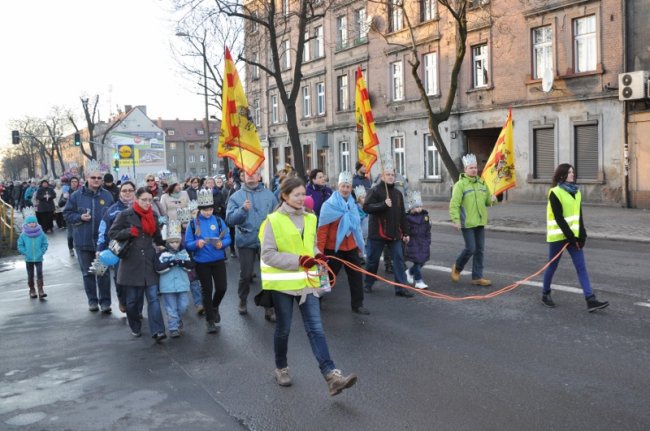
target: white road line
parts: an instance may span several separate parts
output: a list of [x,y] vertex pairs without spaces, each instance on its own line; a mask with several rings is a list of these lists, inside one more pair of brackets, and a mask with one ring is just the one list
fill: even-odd
[[637,302],[633,304],[635,305],[645,307],[646,307],[650,308],[650,303],[642,302]]

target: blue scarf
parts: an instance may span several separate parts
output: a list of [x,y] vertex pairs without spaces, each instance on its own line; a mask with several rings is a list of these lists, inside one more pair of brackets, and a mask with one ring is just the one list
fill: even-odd
[[572,195],[575,195],[579,189],[579,186],[575,183],[560,182],[562,183],[557,184],[563,189]]
[[351,195],[346,201],[339,192],[335,191],[322,205],[319,220],[319,227],[329,224],[339,219],[340,221],[337,232],[335,247],[337,252],[343,239],[353,233],[356,244],[361,250],[365,250],[365,246],[361,229],[359,213],[355,200]]

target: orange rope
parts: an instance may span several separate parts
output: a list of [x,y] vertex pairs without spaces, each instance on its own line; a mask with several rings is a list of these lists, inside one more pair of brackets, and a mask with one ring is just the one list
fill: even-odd
[[[411,290],[414,292],[427,297],[451,301],[478,300],[490,299],[511,291],[540,274],[553,262],[558,259],[567,247],[567,243],[561,250],[539,270],[525,278],[490,293],[482,295],[472,295],[460,297],[456,297],[432,291],[417,289],[411,286],[388,280],[378,275],[369,272],[362,268],[335,256],[326,256],[330,259],[336,260],[356,271],[375,278],[388,284]],[[328,265],[326,261],[315,259],[319,264],[326,268],[328,273],[332,275],[331,286],[333,287],[336,282],[336,276]]]

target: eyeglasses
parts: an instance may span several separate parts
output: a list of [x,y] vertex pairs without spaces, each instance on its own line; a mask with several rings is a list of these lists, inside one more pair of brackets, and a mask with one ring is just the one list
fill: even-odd
[[122,189],[119,191],[123,192],[128,193],[132,193],[136,190],[132,189]]
[[101,180],[104,179],[100,176],[90,176],[89,178],[93,180]]
[[153,182],[156,180],[154,179],[147,179],[146,182]]

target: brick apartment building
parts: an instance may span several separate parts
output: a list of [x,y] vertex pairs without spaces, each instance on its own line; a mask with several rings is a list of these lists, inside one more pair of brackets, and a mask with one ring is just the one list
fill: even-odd
[[[459,87],[451,117],[439,130],[458,166],[464,152],[476,153],[480,164],[485,164],[507,115],[508,106],[513,108],[517,187],[508,192],[508,199],[522,201],[544,201],[555,166],[565,161],[575,165],[585,201],[623,206],[626,198],[624,157],[625,103],[618,100],[618,75],[625,70],[625,13],[622,0],[472,0],[468,15],[467,51],[459,77]],[[355,86],[354,73],[359,65],[365,73],[382,152],[391,151],[397,170],[428,198],[447,199],[454,179],[448,176],[431,141],[424,109],[410,70],[410,33],[404,13],[412,23],[421,63],[419,73],[435,110],[445,101],[455,52],[455,28],[448,12],[434,0],[408,0],[403,11],[394,5],[401,0],[392,0],[382,4],[362,0],[334,2],[322,18],[309,23],[305,35],[297,34],[296,16],[292,12],[298,1],[279,0],[276,30],[285,82],[290,83],[298,38],[306,37],[300,96],[296,102],[306,169],[321,167],[333,180],[341,170],[352,170],[357,159],[354,107]],[[275,83],[261,69],[249,65],[246,71],[246,92],[267,156],[269,176],[281,164],[293,161],[283,109]],[[251,24],[246,30],[245,57],[268,64],[268,48],[257,39],[263,29]],[[322,0],[313,2],[317,9],[330,2]],[[379,173],[377,164],[372,173]]]

